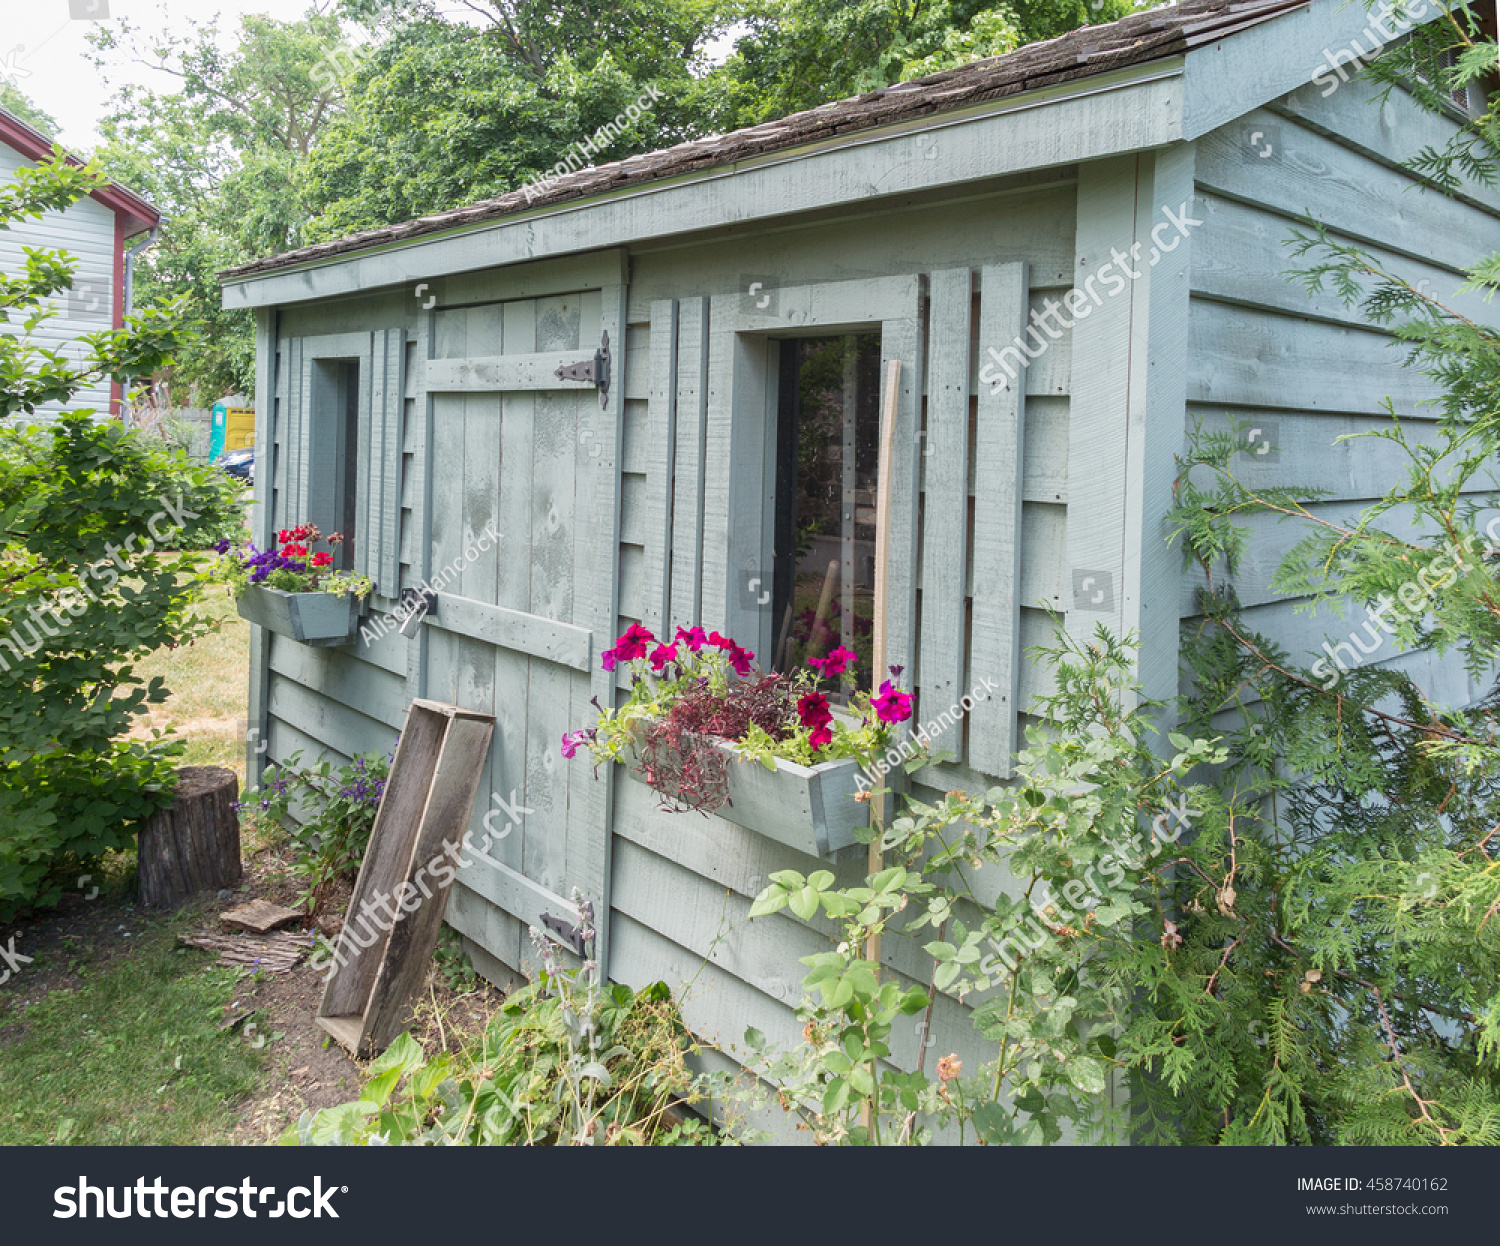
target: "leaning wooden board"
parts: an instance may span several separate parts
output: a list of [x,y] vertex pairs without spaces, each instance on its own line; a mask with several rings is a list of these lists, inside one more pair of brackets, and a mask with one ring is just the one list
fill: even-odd
[[[326,986],[316,1021],[358,1057],[382,1051],[406,1025],[411,1002],[437,942],[453,873],[444,848],[460,846],[467,830],[494,728],[493,716],[425,700],[412,701],[337,947],[337,968]],[[360,924],[365,946],[350,932],[358,914],[376,911],[376,895],[391,896],[408,883],[407,900],[421,900],[412,912],[390,905],[384,912],[400,914],[395,923],[378,923],[366,917]],[[428,867],[437,860],[450,865],[442,882]]]

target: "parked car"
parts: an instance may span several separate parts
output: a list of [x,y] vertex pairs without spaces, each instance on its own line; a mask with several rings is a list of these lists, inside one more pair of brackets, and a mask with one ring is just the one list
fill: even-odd
[[253,447],[246,447],[225,452],[218,461],[218,465],[228,474],[240,479],[253,486],[254,482],[254,466],[255,452]]

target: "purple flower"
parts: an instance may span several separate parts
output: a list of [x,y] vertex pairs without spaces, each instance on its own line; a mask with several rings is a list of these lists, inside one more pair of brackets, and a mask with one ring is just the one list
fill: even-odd
[[231,542],[227,539],[221,539],[215,546],[216,552],[221,555],[227,553],[231,546]]
[[563,734],[561,748],[562,756],[566,759],[573,759],[579,747],[586,745],[595,737],[596,732],[593,728]]

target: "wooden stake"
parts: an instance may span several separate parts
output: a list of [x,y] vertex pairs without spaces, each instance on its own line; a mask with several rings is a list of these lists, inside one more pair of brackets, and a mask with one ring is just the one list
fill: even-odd
[[809,650],[816,650],[818,656],[826,656],[830,648],[825,644],[820,644],[820,639],[826,639],[831,631],[826,622],[831,609],[834,589],[838,582],[841,567],[837,560],[829,560],[809,639]]
[[[873,603],[871,693],[878,691],[886,663],[886,601],[888,586],[891,477],[894,465],[896,416],[901,368],[900,359],[892,359],[888,364],[882,407],[882,422],[877,474],[875,577]],[[874,963],[878,979],[881,953],[881,939],[878,931],[872,931],[866,941],[865,958]],[[872,876],[883,869],[883,851],[879,834],[869,845],[868,871]],[[879,830],[886,822],[886,797],[871,797],[871,825]],[[873,1122],[873,1114],[868,1099],[862,1111],[863,1124],[869,1129]]]

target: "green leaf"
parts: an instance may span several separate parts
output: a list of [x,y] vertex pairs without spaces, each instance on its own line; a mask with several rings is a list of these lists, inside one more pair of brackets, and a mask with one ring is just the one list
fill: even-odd
[[1083,1093],[1091,1095],[1102,1094],[1106,1087],[1106,1079],[1104,1067],[1096,1060],[1090,1057],[1078,1056],[1064,1062],[1064,1072],[1073,1085]]
[[752,918],[775,913],[786,907],[789,902],[788,894],[779,887],[770,887],[760,894],[752,904],[748,915]]
[[788,903],[793,913],[803,920],[810,920],[816,913],[819,906],[819,894],[812,886],[804,886],[788,896]]

